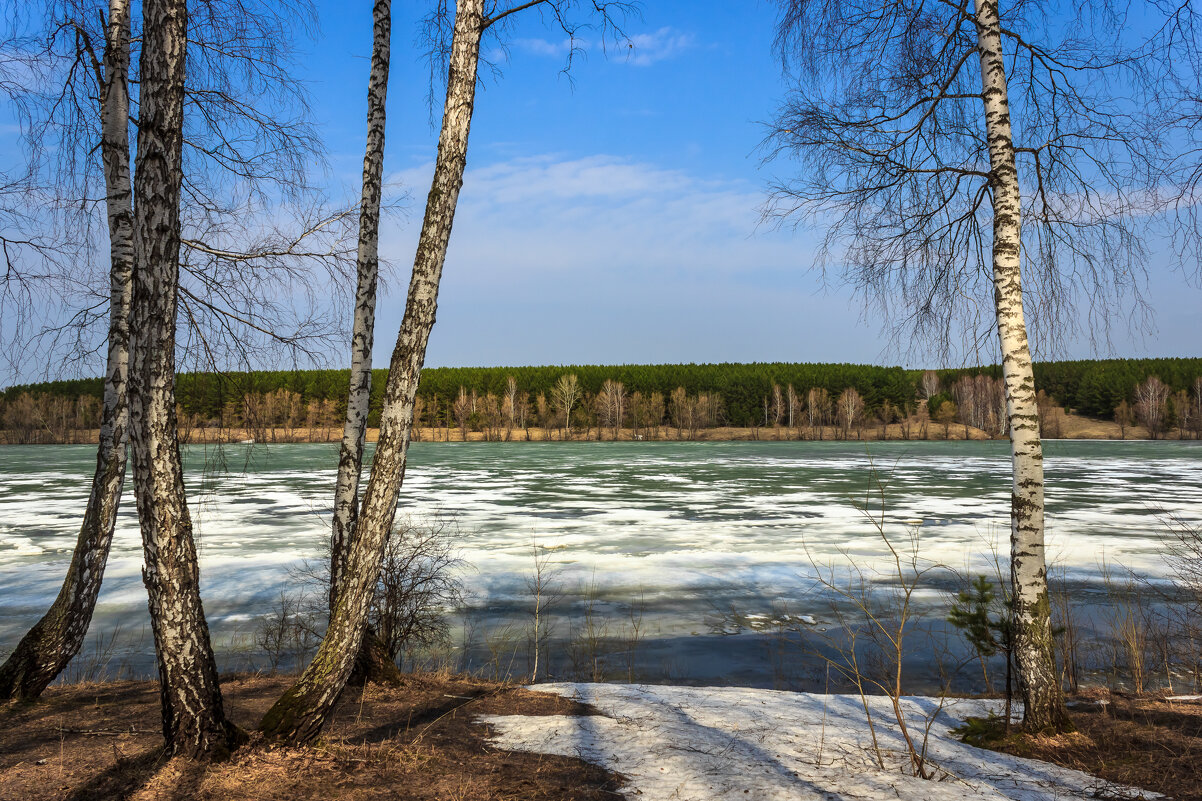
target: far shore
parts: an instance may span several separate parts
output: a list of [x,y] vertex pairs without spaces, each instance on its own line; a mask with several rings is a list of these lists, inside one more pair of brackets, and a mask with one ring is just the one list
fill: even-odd
[[[573,426],[573,430],[535,426],[463,431],[457,427],[422,427],[413,429],[413,442],[647,441],[694,441],[717,442],[740,441],[953,441],[1002,439],[977,428],[954,422],[947,424],[912,417],[907,423],[867,424],[845,430],[838,425],[813,426],[710,427],[693,430],[667,425],[636,430]],[[293,443],[335,443],[341,440],[342,428],[330,426],[249,428],[192,427],[180,429],[180,439],[182,444]],[[1057,409],[1051,424],[1045,426],[1044,439],[1103,440],[1140,440],[1149,438],[1145,428],[1132,425],[1123,430],[1116,423],[1068,413]],[[32,442],[21,443],[11,432],[0,430],[0,444],[94,444],[98,442],[98,429],[70,431],[65,435],[41,437]],[[366,435],[368,443],[378,441],[379,428],[369,428]],[[1164,439],[1189,439],[1176,430],[1166,432]]]

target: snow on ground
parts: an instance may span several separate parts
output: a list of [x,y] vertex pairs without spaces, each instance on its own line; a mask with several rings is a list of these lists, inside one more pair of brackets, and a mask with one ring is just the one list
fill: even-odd
[[887,769],[877,764],[863,707],[858,696],[796,693],[751,689],[567,683],[539,685],[531,689],[553,692],[590,704],[602,714],[595,716],[486,716],[481,719],[494,727],[494,743],[502,748],[581,757],[628,777],[625,795],[645,801],[724,801],[744,798],[759,801],[801,801],[805,799],[922,799],[954,801],[965,799],[1009,799],[1027,801],[1049,799],[1152,798],[1156,795],[1113,785],[1084,773],[971,747],[949,732],[967,718],[1001,710],[997,701],[949,700],[940,711],[938,698],[910,697],[903,699],[904,715],[919,745],[925,721],[935,715],[927,747],[928,760],[938,769],[940,781],[927,781],[905,774],[908,759],[888,697],[873,697],[868,700]]

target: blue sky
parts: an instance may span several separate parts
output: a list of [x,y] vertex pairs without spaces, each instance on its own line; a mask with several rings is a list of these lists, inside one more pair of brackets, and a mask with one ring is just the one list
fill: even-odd
[[[757,229],[757,208],[764,195],[757,148],[782,83],[770,51],[773,11],[766,3],[652,3],[626,27],[635,47],[602,47],[596,31],[583,32],[585,52],[565,77],[566,36],[530,14],[507,34],[507,53],[491,46],[486,53],[504,74],[487,77],[478,97],[466,177],[428,361],[432,365],[749,360],[875,360],[880,350],[872,327],[857,325],[858,309],[839,296],[833,318],[814,278],[799,274],[809,260],[806,239]],[[382,344],[394,336],[436,142],[425,104],[426,67],[412,45],[417,21],[398,5],[395,19],[386,171],[412,193],[409,218],[385,236],[384,253],[395,262],[394,283],[380,307],[378,338]],[[358,180],[369,35],[368,21],[328,7],[323,10],[323,65],[338,61],[336,74],[313,86],[339,178],[352,189]],[[841,329],[837,345],[822,333],[834,323]]]
[[[817,231],[777,231],[760,225],[758,211],[773,171],[790,169],[786,162],[762,166],[759,145],[786,84],[771,51],[775,10],[767,0],[647,0],[641,17],[626,20],[633,48],[602,46],[596,31],[581,32],[584,53],[564,76],[566,37],[531,12],[523,13],[506,35],[507,49],[487,48],[501,75],[487,74],[477,100],[466,175],[427,360],[430,366],[737,361],[835,361],[899,363],[917,366],[995,361],[993,338],[982,351],[939,360],[916,343],[891,341],[850,290],[811,271]],[[416,44],[421,3],[395,3],[385,171],[393,185],[407,192],[402,211],[384,231],[381,254],[393,264],[379,306],[376,364],[385,367],[397,330],[438,136],[426,104],[427,68]],[[312,93],[317,124],[330,150],[326,180],[336,196],[358,197],[371,36],[370,3],[318,0],[320,29],[317,40],[303,43],[299,68]],[[1062,357],[1198,355],[1202,291],[1154,257],[1147,295],[1155,314],[1156,333],[1134,338],[1121,333],[1108,345],[1093,347],[1083,338],[1042,354]],[[346,363],[346,353],[330,353],[330,366]]]
[[[811,271],[816,233],[772,230],[758,224],[758,211],[770,174],[788,164],[762,166],[758,147],[785,84],[771,51],[775,8],[768,2],[651,2],[626,26],[635,48],[602,48],[595,32],[583,33],[586,52],[564,76],[566,37],[529,13],[507,33],[508,51],[488,50],[503,75],[487,78],[477,100],[466,177],[428,357],[428,365],[714,361],[831,361],[931,363],[919,344],[887,340],[878,321],[866,318],[862,300]],[[385,235],[382,248],[395,267],[379,309],[377,364],[384,367],[395,336],[437,137],[426,108],[426,67],[414,45],[417,27],[415,4],[395,4],[386,172],[410,193],[407,212]],[[369,6],[323,2],[321,44],[309,63],[317,114],[329,140],[333,182],[354,193],[360,168],[370,31]],[[1202,291],[1160,266],[1147,287],[1158,331],[1141,339],[1118,334],[1110,346],[1094,347],[1084,340],[1062,346],[1060,356],[1196,355]],[[993,352],[956,355],[952,361],[993,361]]]

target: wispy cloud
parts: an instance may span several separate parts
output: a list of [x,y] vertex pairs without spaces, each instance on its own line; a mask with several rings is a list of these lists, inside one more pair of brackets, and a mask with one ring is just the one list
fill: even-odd
[[670,27],[663,27],[652,33],[636,34],[630,37],[631,48],[627,62],[636,66],[648,66],[674,57],[696,45],[695,38],[691,33],[683,32]]
[[[555,41],[539,38],[523,38],[514,40],[510,45],[511,48],[530,53],[534,55],[560,58],[566,56],[572,46],[572,41],[566,37],[561,40]],[[584,44],[577,41],[577,46]]]
[[634,34],[616,46],[611,42],[603,47],[601,42],[582,39],[572,40],[566,37],[558,40],[539,38],[523,38],[514,40],[509,46],[511,50],[516,50],[542,57],[565,58],[574,46],[580,52],[587,53],[604,50],[613,61],[634,66],[646,67],[675,57],[697,45],[695,35],[669,27],[662,27],[654,32]]
[[[584,263],[614,271],[676,270],[686,262],[695,275],[746,271],[754,265],[770,269],[784,262],[795,263],[800,255],[788,236],[770,233],[756,235],[761,191],[745,181],[708,181],[681,171],[615,156],[599,155],[570,159],[546,156],[508,160],[468,171],[457,216],[455,249],[458,259],[469,253],[468,264],[505,261],[505,273],[511,277],[563,271],[573,273]],[[407,185],[427,185],[429,165],[398,177]]]
[[[436,334],[431,345],[431,364],[800,358],[820,356],[796,345],[830,341],[823,332],[835,317],[847,319],[846,304],[821,297],[814,277],[805,270],[813,256],[805,241],[785,232],[757,230],[762,188],[747,180],[709,180],[686,171],[608,154],[576,158],[548,156],[507,160],[470,169],[465,178],[447,262]],[[381,330],[392,330],[395,325],[420,215],[415,212],[406,228],[384,238],[381,251],[398,266],[389,300],[382,302]],[[844,327],[846,336],[824,358],[849,358],[856,347],[873,349],[870,330],[859,339]],[[410,186],[429,186],[431,166],[394,176]]]

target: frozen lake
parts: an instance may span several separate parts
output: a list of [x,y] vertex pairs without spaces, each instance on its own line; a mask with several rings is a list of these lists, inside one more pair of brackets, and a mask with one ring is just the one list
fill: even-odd
[[[585,587],[600,600],[598,614],[621,618],[633,602],[644,610],[644,637],[693,650],[723,634],[755,633],[717,621],[727,609],[755,616],[777,605],[818,617],[829,604],[814,583],[815,566],[884,568],[885,546],[861,506],[880,516],[880,499],[873,490],[873,469],[884,486],[884,530],[901,543],[915,526],[923,558],[959,569],[993,572],[988,560],[992,542],[1008,547],[1009,452],[1007,442],[739,442],[733,443],[417,443],[413,445],[399,512],[419,521],[440,515],[457,523],[472,617],[519,621],[526,611],[533,542],[552,550],[556,584],[570,607]],[[288,581],[288,568],[319,554],[328,529],[337,444],[289,444],[186,449],[189,489],[196,519],[206,611],[218,645],[250,630]],[[1202,522],[1202,442],[1047,442],[1049,556],[1083,587],[1098,578],[1101,559],[1155,575],[1164,573],[1162,515]],[[6,650],[52,601],[70,557],[95,460],[91,446],[10,446],[0,448],[0,650]],[[127,491],[93,629],[142,633],[148,621],[140,575],[141,549],[132,496]],[[928,602],[943,598],[937,581],[921,595]]]

